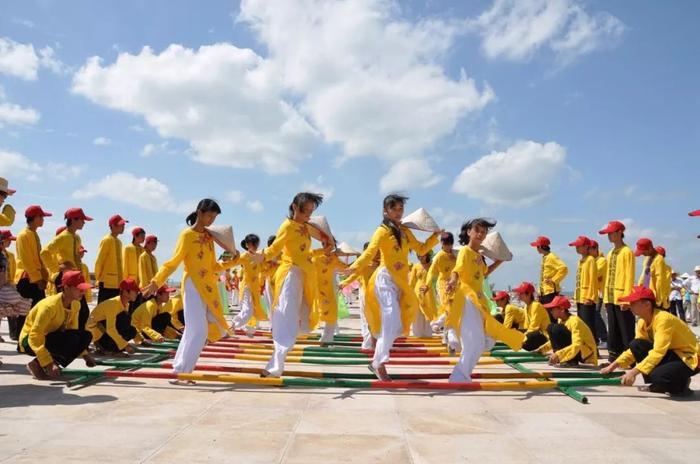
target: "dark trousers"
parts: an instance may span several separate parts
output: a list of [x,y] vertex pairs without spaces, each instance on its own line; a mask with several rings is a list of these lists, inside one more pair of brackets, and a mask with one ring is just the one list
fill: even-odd
[[[558,351],[571,345],[572,343],[572,334],[564,324],[553,323],[548,326],[547,330],[549,335],[553,351]],[[571,360],[566,361],[568,362],[575,361],[580,363],[582,360],[580,352]]]
[[[28,298],[32,300],[32,308],[40,301],[46,297],[44,290],[41,289],[37,283],[31,283],[27,277],[26,277],[19,280],[17,284],[17,292],[24,298]],[[26,316],[16,316],[14,317],[8,317],[9,333],[11,340],[18,340],[20,334],[23,327]]]
[[685,310],[683,307],[682,300],[671,300],[669,309],[670,313],[676,316],[680,319],[685,322]]
[[602,317],[602,310],[603,302],[602,298],[599,298],[596,307],[596,330],[594,334],[598,343],[603,342],[607,343],[608,339],[608,330],[605,322]]
[[[68,330],[51,332],[45,336],[45,346],[51,355],[55,362],[63,367],[67,367],[72,361],[83,353],[88,347],[92,339],[92,335],[89,331],[72,329]],[[25,336],[21,343],[26,354],[33,356],[35,355],[28,342],[28,336]]]
[[157,333],[163,334],[166,328],[170,326],[171,316],[169,313],[160,313],[154,317],[151,321],[151,326]]
[[[555,292],[544,295],[540,295],[540,296],[539,300],[542,305],[547,304],[553,301],[554,298],[559,295],[559,292]],[[556,322],[556,318],[554,318],[552,314],[550,309],[546,309],[550,319],[550,322]]]
[[547,342],[547,337],[543,333],[539,332],[527,332],[526,335],[526,339],[522,347],[523,350],[530,351],[534,351],[536,350]]
[[[643,375],[645,382],[660,387],[665,391],[669,393],[681,393],[687,388],[688,382],[691,376],[697,374],[698,369],[693,370],[686,365],[672,350],[668,350],[666,354],[655,368],[647,375]],[[637,363],[642,362],[653,348],[652,342],[644,339],[633,339],[629,347]]]
[[580,318],[586,323],[593,334],[597,334],[596,311],[596,304],[587,304],[577,303],[577,313]]
[[177,317],[180,323],[184,325],[185,325],[185,323],[184,310],[181,310],[177,312]]
[[[138,331],[131,325],[131,318],[127,311],[122,311],[117,315],[115,324],[117,331],[124,340],[129,341],[135,337]],[[95,342],[96,345],[108,352],[116,352],[121,351],[112,338],[105,332],[100,339]]]
[[102,282],[99,283],[99,288],[97,302],[98,304],[108,299],[110,299],[120,295],[120,291],[119,288],[111,289],[113,288],[105,288]]
[[634,339],[635,329],[635,319],[633,314],[628,310],[624,311],[620,309],[620,306],[609,303],[606,306],[608,318],[608,341],[609,361],[612,362],[623,352],[629,348],[630,342]]
[[[499,322],[502,324],[504,323],[504,318],[503,314],[500,313],[493,316]],[[520,324],[515,323],[514,322],[512,328],[518,330],[525,330],[518,325]]]

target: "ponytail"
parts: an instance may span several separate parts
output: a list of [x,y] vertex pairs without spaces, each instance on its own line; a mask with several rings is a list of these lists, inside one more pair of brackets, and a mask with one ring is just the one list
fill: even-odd
[[221,210],[218,204],[215,200],[209,199],[202,199],[198,204],[196,210],[188,215],[186,219],[186,225],[192,226],[196,223],[198,212],[206,213],[207,212],[214,212],[220,215]]

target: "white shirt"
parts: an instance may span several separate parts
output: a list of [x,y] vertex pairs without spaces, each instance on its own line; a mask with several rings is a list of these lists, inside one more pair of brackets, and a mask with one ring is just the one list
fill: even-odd
[[682,300],[681,289],[684,285],[683,280],[677,277],[671,281],[671,292],[668,298],[672,301],[678,301]]
[[685,288],[692,293],[697,295],[700,291],[700,278],[694,275],[687,279],[685,283]]

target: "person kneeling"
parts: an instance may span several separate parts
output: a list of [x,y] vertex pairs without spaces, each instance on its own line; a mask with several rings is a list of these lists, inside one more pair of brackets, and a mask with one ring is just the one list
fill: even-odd
[[577,366],[579,363],[597,365],[598,360],[597,351],[597,344],[589,327],[582,319],[575,315],[570,315],[569,310],[571,303],[567,298],[562,296],[556,296],[552,302],[544,305],[545,309],[550,309],[554,317],[558,319],[559,323],[553,323],[548,326],[548,333],[553,353],[549,357],[549,364],[553,365],[558,363],[565,367]]
[[511,328],[523,331],[525,330],[526,315],[525,310],[510,303],[510,297],[508,293],[504,291],[500,291],[495,294],[493,298],[496,304],[502,311],[493,317],[507,328]]
[[84,281],[81,271],[65,271],[62,276],[62,292],[40,300],[29,312],[19,337],[18,351],[35,357],[27,366],[28,371],[38,380],[44,380],[61,376],[61,366],[66,367],[77,357],[82,353],[87,367],[95,367],[95,361],[86,351],[92,339],[90,332],[78,329],[78,317],[80,309],[80,302],[86,290],[92,286]]
[[94,309],[90,315],[86,328],[92,332],[95,346],[99,352],[110,354],[122,354],[124,350],[129,354],[133,354],[135,350],[128,342],[137,335],[137,330],[131,325],[131,318],[128,312],[129,304],[136,299],[139,292],[139,287],[135,280],[130,277],[121,281],[119,285],[120,295],[101,302]]
[[636,328],[635,338],[630,342],[630,347],[611,364],[601,371],[605,374],[610,373],[619,367],[626,368],[632,366],[636,361],[636,367],[627,370],[621,379],[622,384],[628,386],[633,385],[637,375],[641,373],[645,382],[651,385],[641,388],[656,393],[668,393],[673,396],[685,396],[693,393],[689,387],[692,376],[698,373],[698,342],[695,336],[685,323],[668,312],[655,307],[656,297],[651,289],[636,285],[630,294],[620,298],[620,302],[629,303],[629,310],[639,318]]
[[535,289],[532,283],[524,282],[513,290],[518,296],[521,301],[526,304],[525,311],[526,315],[525,322],[525,330],[526,340],[521,349],[528,351],[541,351],[548,340],[547,328],[551,322],[549,315],[544,307],[540,302],[535,299]]
[[142,337],[143,343],[148,340],[158,342],[164,342],[167,334],[169,338],[174,338],[178,335],[170,325],[171,321],[171,315],[168,311],[169,307],[168,303],[171,293],[175,292],[175,289],[164,285],[158,289],[155,297],[140,305],[132,314],[132,324],[138,333],[136,337]]

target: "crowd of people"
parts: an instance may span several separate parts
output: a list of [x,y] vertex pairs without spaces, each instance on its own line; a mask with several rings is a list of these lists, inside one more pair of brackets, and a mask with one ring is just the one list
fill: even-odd
[[[240,242],[241,249],[217,239],[211,228],[222,209],[213,199],[203,199],[188,217],[170,259],[159,266],[154,254],[159,240],[139,226],[132,229],[130,243],[124,247],[120,238],[128,221],[118,214],[108,220],[109,231],[99,244],[93,272],[97,291],[97,304],[90,310],[93,286],[79,232],[91,218],[79,207],[64,212],[65,223],[48,244],[42,246],[37,231],[51,214],[34,204],[25,209],[26,226],[15,236],[10,229],[0,231],[0,317],[8,317],[10,338],[17,342],[18,351],[33,356],[26,368],[37,379],[56,378],[77,356],[94,367],[94,355],[130,356],[137,345],[180,339],[172,368],[175,373],[191,373],[204,347],[244,328],[250,337],[261,321],[269,320],[275,348],[261,376],[276,377],[283,375],[286,357],[300,335],[322,327],[321,343],[331,345],[338,326],[338,290],[358,282],[363,348],[374,353],[368,368],[382,381],[392,381],[386,367],[395,341],[399,336],[441,336],[448,350],[459,357],[449,381],[468,382],[481,355],[499,340],[513,349],[547,353],[551,365],[566,367],[582,364],[602,368],[606,374],[625,367],[622,383],[631,386],[640,372],[651,391],[687,396],[691,377],[698,372],[698,341],[685,320],[696,326],[700,320],[697,297],[700,290],[700,266],[693,276],[680,276],[665,263],[665,250],[640,237],[634,251],[625,242],[625,224],[614,220],[598,233],[607,238],[613,248],[603,255],[598,242],[582,235],[569,244],[579,254],[573,299],[562,295],[562,284],[569,267],[551,250],[551,239],[540,235],[531,245],[543,256],[538,285],[525,281],[510,292],[500,291],[491,296],[487,279],[504,261],[486,258],[484,241],[496,222],[482,217],[465,221],[457,237],[461,248],[457,251],[453,233],[437,229],[423,242],[402,222],[407,197],[393,194],[384,198],[382,221],[360,255],[349,265],[338,259],[351,253],[340,251],[327,223],[312,220],[324,196],[303,191],[293,198],[286,218],[262,250],[259,236],[250,233]],[[5,200],[16,192],[0,177],[0,227],[14,226],[16,212]],[[240,309],[230,325],[225,316],[230,302],[219,293],[222,274],[229,290],[236,290]],[[178,297],[166,281],[182,264],[184,271]],[[608,348],[607,362],[599,365],[600,349]],[[636,257],[643,257],[640,273],[636,272]],[[15,240],[17,257],[8,249]],[[225,250],[217,257],[214,243]],[[408,261],[412,250],[419,262]],[[194,382],[173,380],[181,385]]]

